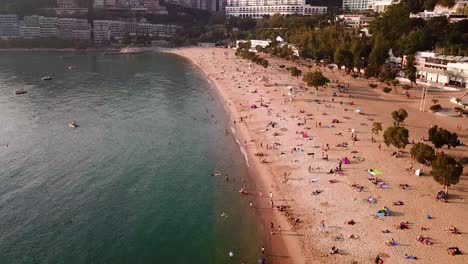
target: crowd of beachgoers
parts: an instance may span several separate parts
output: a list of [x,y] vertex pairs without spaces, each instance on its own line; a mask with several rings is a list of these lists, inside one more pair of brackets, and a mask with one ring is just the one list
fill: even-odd
[[[468,136],[468,123],[464,117],[446,117],[419,111],[420,90],[416,87],[404,93],[402,89],[387,94],[378,89],[370,89],[368,79],[353,78],[341,71],[315,66],[310,69],[297,62],[268,57],[269,67],[265,68],[236,57],[233,50],[217,48],[184,48],[169,51],[189,59],[208,77],[226,108],[230,121],[226,129],[238,139],[242,148],[246,150],[252,175],[239,182],[240,199],[244,199],[258,214],[265,231],[264,241],[265,247],[259,253],[259,260],[268,263],[400,263],[416,260],[422,263],[467,263],[468,240],[465,236],[468,231],[468,210],[466,170],[459,183],[451,188],[448,203],[436,200],[437,193],[444,189],[429,176],[430,167],[411,160],[407,147],[395,155],[395,147],[385,145],[381,134],[372,133],[372,122],[382,122],[384,129],[394,123],[389,113],[402,107],[409,113],[404,125],[410,132],[410,143],[425,141],[429,127],[436,125],[457,132],[460,139],[465,141]],[[321,70],[331,83],[317,92],[289,74],[281,65],[296,66],[305,73],[311,70]],[[448,106],[454,93],[430,90],[429,96]],[[442,150],[456,156],[466,156],[466,146]],[[212,175],[224,175],[222,171]]]

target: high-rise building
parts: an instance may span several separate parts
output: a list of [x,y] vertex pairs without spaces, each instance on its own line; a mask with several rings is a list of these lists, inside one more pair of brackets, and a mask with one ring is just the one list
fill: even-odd
[[237,16],[244,17],[261,18],[267,15],[281,14],[282,15],[291,15],[295,14],[306,15],[321,15],[327,12],[327,6],[313,6],[305,4],[305,0],[227,0],[226,13],[227,16]]
[[371,9],[373,9],[373,7],[375,0],[343,0],[343,8],[344,10],[355,11]]

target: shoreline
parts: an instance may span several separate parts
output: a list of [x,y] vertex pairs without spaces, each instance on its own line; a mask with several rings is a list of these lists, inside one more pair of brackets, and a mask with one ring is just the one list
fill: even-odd
[[[248,179],[253,182],[248,184],[255,186],[255,195],[252,191],[248,196],[253,202],[256,212],[256,218],[260,230],[260,237],[266,249],[267,255],[267,263],[299,264],[306,263],[304,256],[300,249],[299,241],[293,236],[280,236],[276,235],[274,239],[270,238],[269,223],[273,221],[277,225],[281,225],[284,231],[292,230],[292,227],[284,216],[271,209],[267,208],[269,202],[265,201],[269,191],[274,183],[268,171],[266,171],[259,166],[252,148],[242,146],[243,142],[250,142],[254,139],[250,134],[247,127],[242,123],[236,123],[236,113],[240,112],[229,98],[229,96],[213,78],[194,60],[177,52],[180,49],[166,49],[159,52],[172,54],[180,57],[191,63],[208,81],[213,92],[215,92],[220,104],[224,109],[229,121],[229,130],[238,145],[246,163],[248,171]],[[262,192],[264,197],[260,197],[258,192]]]
[[[309,69],[294,62],[267,56],[270,66],[265,69],[235,56],[232,49],[191,47],[167,50],[188,60],[207,77],[221,97],[232,124],[237,120],[235,135],[248,153],[251,177],[263,193],[264,199],[253,196],[260,205],[257,216],[262,223],[264,241],[271,242],[272,255],[289,257],[274,259],[272,263],[371,263],[378,254],[385,262],[396,263],[404,262],[407,255],[414,256],[424,262],[435,262],[466,263],[467,255],[447,256],[446,248],[457,245],[462,250],[468,250],[468,242],[463,239],[463,235],[450,235],[444,230],[452,225],[463,231],[468,229],[464,219],[468,218],[467,194],[468,180],[466,169],[458,184],[450,188],[453,198],[446,204],[434,201],[434,195],[443,188],[428,175],[429,168],[417,163],[414,169],[423,168],[425,175],[417,177],[406,169],[413,162],[407,153],[395,159],[390,156],[396,148],[385,146],[381,134],[371,134],[372,122],[381,122],[384,129],[392,125],[391,112],[402,107],[410,113],[404,125],[410,130],[410,141],[419,142],[419,138],[427,138],[427,130],[434,124],[457,132],[462,142],[468,138],[468,131],[463,122],[467,119],[438,116],[432,113],[419,111],[420,92],[417,87],[410,90],[407,96],[401,87],[387,94],[378,89],[369,89],[369,80],[348,77],[343,72],[314,67],[332,81],[332,85],[316,94],[310,87],[302,90],[294,100],[289,100],[286,89],[291,85],[305,85],[282,69],[279,65],[296,66],[305,74]],[[457,94],[432,89],[428,99],[438,99],[443,106],[450,107],[449,99]],[[387,188],[378,188],[369,181],[368,168],[377,168],[384,173],[378,179],[383,179]],[[269,235],[269,220],[289,231],[280,236]],[[467,150],[466,145],[452,149],[443,148],[448,155],[464,156]],[[285,206],[284,211],[272,210],[265,194],[273,190],[275,205]],[[392,215],[384,218],[376,217],[375,212],[384,206],[391,207]],[[347,157],[351,161],[343,164],[343,173],[327,173]],[[406,231],[395,231],[395,225],[402,222],[410,222],[410,229]],[[431,246],[422,245],[416,241],[421,234],[435,243]],[[338,93],[335,83],[348,84],[349,94]],[[403,246],[390,247],[385,244],[391,237]],[[359,138],[357,142],[351,143],[351,127]],[[329,255],[331,247],[339,248],[339,254]],[[410,185],[410,190],[398,188],[402,184]],[[370,196],[377,201],[372,203],[365,202]],[[403,206],[395,206],[395,201],[403,201]],[[266,76],[269,82],[261,81],[261,76]],[[316,196],[311,193],[315,190],[321,191]],[[295,219],[300,219],[299,224],[293,224]],[[425,215],[432,215],[429,222]],[[456,129],[463,124],[464,129]],[[266,156],[256,156],[257,152]],[[388,233],[381,230],[393,230]]]

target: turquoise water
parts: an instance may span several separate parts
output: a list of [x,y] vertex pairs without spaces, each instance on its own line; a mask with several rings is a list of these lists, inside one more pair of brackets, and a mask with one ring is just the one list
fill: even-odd
[[[86,53],[39,53],[2,53],[0,57],[0,263],[227,263],[239,263],[244,259],[249,263],[256,263],[259,257],[260,244],[253,213],[248,207],[248,200],[239,196],[238,191],[247,172],[243,159],[234,139],[226,134],[227,126],[222,108],[210,92],[209,84],[186,60],[169,54],[143,54],[131,56],[108,56]],[[226,182],[224,178],[208,176],[213,171],[222,171],[237,180]],[[21,87],[29,92],[24,95],[13,95]],[[74,130],[68,124],[75,119],[80,127]],[[227,260],[230,249],[235,253],[235,260]],[[40,80],[45,75],[53,76],[50,82]],[[69,71],[69,65],[77,67]],[[223,211],[228,217],[220,217]]]

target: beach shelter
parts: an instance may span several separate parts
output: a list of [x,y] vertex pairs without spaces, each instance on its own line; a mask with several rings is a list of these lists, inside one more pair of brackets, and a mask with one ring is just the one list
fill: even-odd
[[415,174],[416,176],[420,176],[422,173],[422,169],[417,169],[416,171],[415,169]]
[[297,95],[298,91],[297,87],[293,86],[287,86],[286,89],[288,92],[288,96],[293,97],[295,97]]
[[348,157],[344,157],[343,160],[344,164],[350,164],[350,159],[349,161]]
[[268,77],[267,77],[263,75],[258,79],[259,82],[263,82],[268,83],[269,81]]
[[361,110],[360,109],[356,109],[355,112],[357,113],[361,113]]
[[376,214],[377,216],[381,217],[385,217],[390,215],[391,213],[390,209],[386,207],[384,207],[384,208],[377,211]]

